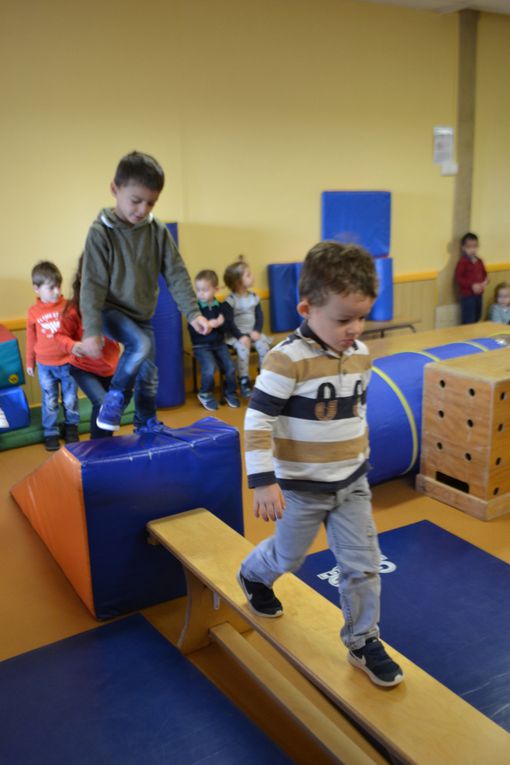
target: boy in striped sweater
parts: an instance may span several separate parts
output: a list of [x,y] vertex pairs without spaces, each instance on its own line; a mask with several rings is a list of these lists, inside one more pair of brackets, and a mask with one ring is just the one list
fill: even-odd
[[345,622],[340,637],[349,650],[348,661],[368,674],[373,683],[383,686],[397,685],[404,678],[401,668],[389,657],[379,639],[380,589],[380,554],[371,506],[371,495],[367,480],[369,447],[366,417],[366,392],[371,369],[368,348],[358,340],[378,290],[372,257],[358,246],[323,241],[311,249],[304,262],[299,285],[300,302],[297,309],[304,320],[299,329],[268,353],[254,390],[245,419],[246,460],[249,486],[254,489],[254,516],[277,521],[274,535],[260,543],[243,562],[237,577],[252,609],[259,615],[272,618],[280,616],[284,611],[271,586],[280,575],[299,568],[322,522],[326,526],[329,545],[340,568],[339,594]]

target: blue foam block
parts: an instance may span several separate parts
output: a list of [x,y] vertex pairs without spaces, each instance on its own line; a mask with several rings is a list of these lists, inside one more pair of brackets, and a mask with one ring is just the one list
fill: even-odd
[[67,448],[81,464],[83,492],[87,525],[95,612],[98,618],[106,618],[138,609],[185,594],[186,590],[181,565],[162,547],[147,544],[146,524],[151,520],[199,507],[208,509],[241,534],[243,529],[240,446],[238,430],[213,418],[206,418],[186,428],[174,429],[169,433],[136,435],[71,444]]
[[[381,634],[388,643],[496,723],[510,732],[510,653],[508,649],[508,635],[510,631],[510,565],[429,522],[423,521],[380,534],[380,545],[385,558],[382,567],[382,589]],[[338,603],[338,593],[332,576],[321,578],[317,575],[330,572],[336,563],[330,551],[323,551],[309,556],[297,575],[332,602]]]
[[376,258],[388,256],[390,249],[391,221],[391,193],[387,191],[324,191],[321,196],[321,239],[326,240],[333,240],[345,243],[357,243],[364,247]]
[[257,765],[262,762],[278,765],[290,765],[291,760],[208,680],[139,614],[0,663],[0,713],[2,734],[0,738],[0,761],[8,765],[156,765],[163,763],[182,765]]
[[[152,321],[155,336],[156,350],[156,364],[158,368],[159,380],[157,399],[157,407],[169,407],[181,405],[185,400],[182,327],[182,318],[176,303],[169,290],[161,274],[158,280],[159,294],[157,306]],[[178,232],[176,223],[168,223],[167,227],[174,240],[178,243]]]
[[0,409],[2,409],[9,424],[8,428],[0,428],[0,432],[4,433],[8,431],[14,430],[26,427],[30,424],[30,412],[27,400],[24,391],[19,387],[13,387],[0,390]]

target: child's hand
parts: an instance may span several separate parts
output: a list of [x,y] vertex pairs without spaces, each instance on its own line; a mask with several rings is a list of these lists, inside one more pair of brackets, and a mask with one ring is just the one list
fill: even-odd
[[81,349],[84,355],[97,359],[101,356],[102,350],[104,343],[104,338],[101,336],[91,336],[81,341]]
[[34,368],[32,367],[26,367],[26,371],[28,376],[31,377],[35,376],[34,375]]
[[482,283],[473,283],[472,288],[473,292],[477,295],[482,293],[484,288],[484,284]]
[[197,318],[190,322],[191,325],[199,334],[206,335],[210,333],[211,329],[209,321],[203,316],[199,315]]
[[240,337],[240,341],[242,345],[244,345],[249,351],[251,348],[251,341],[250,337],[244,335]]
[[285,499],[279,485],[275,483],[267,486],[257,487],[254,492],[254,515],[261,518],[265,521],[281,519],[285,508]]
[[73,345],[72,350],[72,354],[79,358],[83,357],[85,354],[83,350],[83,347],[81,342],[77,342]]
[[255,342],[259,340],[262,334],[255,330],[254,330],[250,333],[250,337],[253,342]]
[[216,321],[216,327],[219,327],[223,325],[225,320],[223,315],[221,314],[220,314],[215,321]]

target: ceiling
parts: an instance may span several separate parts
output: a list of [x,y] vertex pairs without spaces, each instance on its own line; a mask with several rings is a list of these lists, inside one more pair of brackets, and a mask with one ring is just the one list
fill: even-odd
[[440,13],[452,13],[458,11],[467,9],[506,14],[510,14],[510,0],[469,0],[466,2],[455,2],[455,0],[364,0],[370,2],[374,2],[384,4],[392,4],[412,8],[433,11]]

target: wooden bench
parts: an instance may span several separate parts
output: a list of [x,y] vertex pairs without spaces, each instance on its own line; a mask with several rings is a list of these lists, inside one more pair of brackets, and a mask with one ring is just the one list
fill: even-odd
[[404,329],[410,329],[414,334],[417,331],[415,325],[420,323],[421,319],[404,318],[400,317],[385,321],[376,321],[366,320],[362,338],[368,335],[375,334],[382,338],[387,332]]
[[[251,543],[203,508],[151,522],[148,526],[150,536],[168,549],[183,565],[187,579],[188,597],[186,616],[179,642],[180,649],[186,654],[216,641],[247,670],[260,675],[260,682],[275,694],[281,694],[298,709],[304,702],[296,697],[273,671],[264,673],[264,661],[242,635],[251,629],[256,631],[350,718],[402,763],[417,765],[509,765],[510,735],[393,649],[392,653],[403,668],[406,676],[403,684],[391,689],[376,688],[365,675],[346,663],[346,650],[340,643],[338,633],[343,619],[339,609],[291,574],[283,575],[274,588],[284,604],[285,614],[281,619],[270,620],[259,617],[250,610],[235,578],[241,562],[252,548]],[[353,764],[375,762],[345,732],[329,725],[318,715],[319,736],[325,737],[324,746],[339,762]]]

